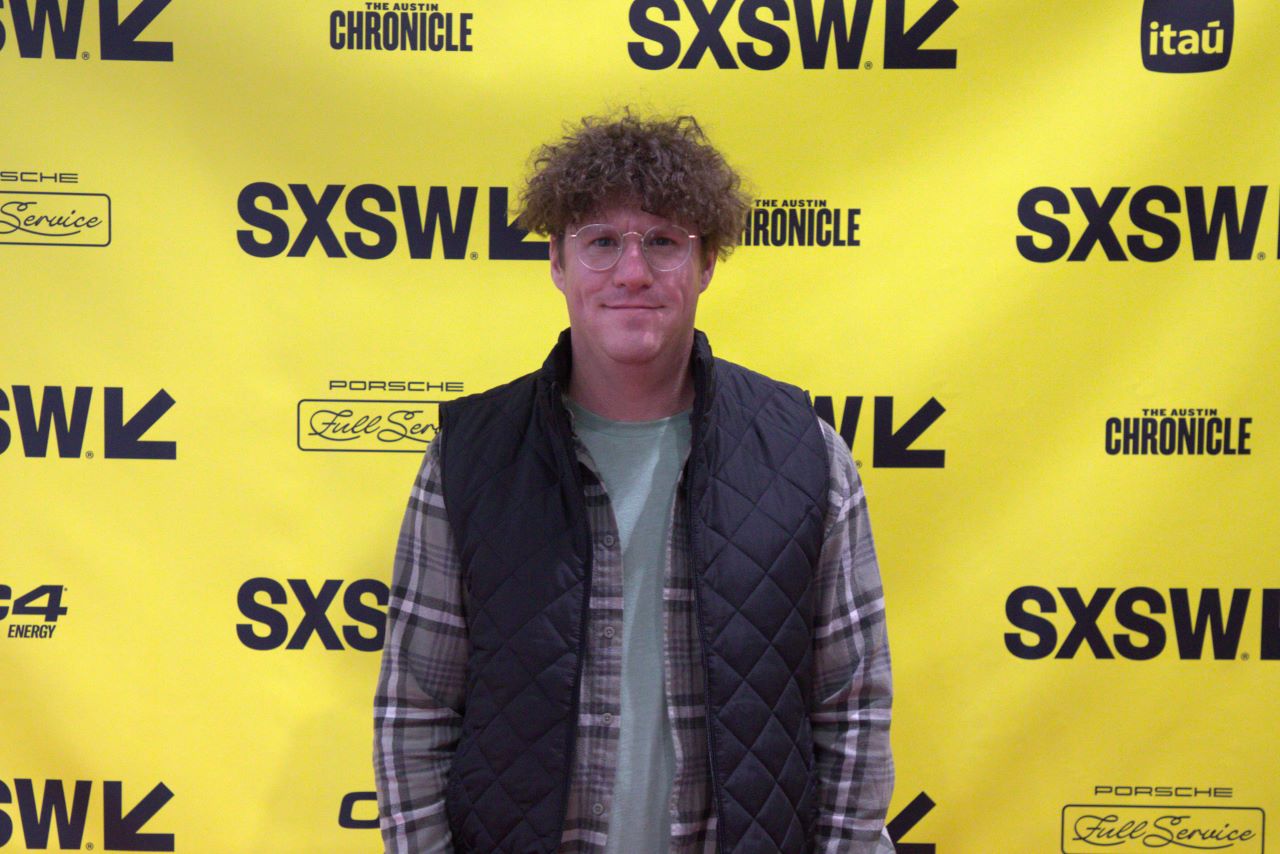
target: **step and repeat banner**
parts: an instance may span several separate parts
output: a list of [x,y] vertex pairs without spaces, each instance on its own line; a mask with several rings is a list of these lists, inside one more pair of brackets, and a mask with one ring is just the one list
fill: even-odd
[[620,109],[695,115],[749,182],[754,202],[739,249],[717,271],[698,318],[719,354],[802,386],[847,440],[867,487],[886,591],[897,689],[893,733],[898,775],[889,828],[903,854],[1278,850],[1280,649],[1278,345],[1280,334],[1280,6],[1263,0],[1126,0],[1110,3],[919,0],[613,0],[601,3],[98,0],[0,1],[0,496],[0,668],[0,851],[372,852],[380,850],[372,769],[372,707],[396,532],[440,403],[533,370],[567,320],[540,242],[512,224],[529,153],[582,116]]

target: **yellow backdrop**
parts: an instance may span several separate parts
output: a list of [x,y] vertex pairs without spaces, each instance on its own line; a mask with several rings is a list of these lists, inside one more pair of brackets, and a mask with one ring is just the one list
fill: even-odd
[[0,284],[0,663],[0,849],[226,852],[378,851],[371,764],[371,705],[395,535],[437,404],[533,369],[566,319],[539,246],[509,226],[528,153],[576,117],[622,106],[693,113],[750,181],[757,202],[741,249],[718,269],[699,316],[718,354],[803,386],[847,434],[867,485],[887,595],[896,680],[893,833],[906,854],[1182,850],[1265,851],[1265,816],[1280,807],[1280,636],[1276,360],[1280,321],[1279,6],[1262,0],[1152,0],[1115,3],[907,0],[643,0],[593,3],[444,0],[439,3],[11,0],[1,3]]

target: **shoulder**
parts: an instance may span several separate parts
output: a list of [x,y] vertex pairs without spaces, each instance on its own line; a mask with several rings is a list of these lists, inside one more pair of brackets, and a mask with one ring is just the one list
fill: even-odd
[[828,457],[828,501],[827,524],[828,529],[844,518],[865,501],[863,486],[849,447],[831,424],[822,419],[818,419]]
[[489,444],[508,434],[522,435],[525,430],[536,397],[537,373],[533,372],[482,392],[467,395],[441,404],[439,410],[439,432],[441,436],[441,457],[446,460],[452,458],[454,448],[470,446],[474,443]]
[[515,399],[534,393],[538,372],[534,371],[483,391],[466,395],[441,404],[441,412],[455,413],[470,410],[478,410],[490,407],[502,407]]
[[773,378],[735,363],[715,358],[713,408],[721,418],[738,425],[739,430],[764,426],[798,444],[808,445],[816,452],[822,444],[815,431],[816,414],[813,410],[807,392],[797,386]]
[[750,394],[754,396],[764,396],[779,394],[808,406],[808,397],[807,392],[795,385],[781,381],[736,363],[718,357],[714,360],[716,383],[719,387]]

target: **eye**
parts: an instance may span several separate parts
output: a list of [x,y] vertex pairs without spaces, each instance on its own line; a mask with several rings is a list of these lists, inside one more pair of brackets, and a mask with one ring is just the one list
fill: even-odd
[[687,235],[679,230],[668,227],[664,227],[650,233],[647,237],[646,243],[651,248],[665,250],[682,248],[687,241]]
[[618,238],[610,235],[598,235],[590,239],[587,245],[592,248],[605,249],[610,249],[615,248],[618,244]]

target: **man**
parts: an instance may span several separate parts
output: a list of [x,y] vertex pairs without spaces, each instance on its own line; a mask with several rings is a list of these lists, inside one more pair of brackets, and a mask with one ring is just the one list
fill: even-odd
[[691,117],[649,121],[628,113],[611,120],[586,120],[562,141],[541,148],[524,198],[523,227],[550,236],[550,275],[566,300],[570,324],[541,370],[501,387],[441,406],[441,432],[426,454],[401,531],[375,715],[375,761],[383,837],[388,852],[743,852],[892,852],[883,824],[894,777],[888,741],[891,690],[881,588],[861,486],[846,446],[814,413],[804,392],[712,357],[708,341],[693,327],[698,299],[737,240],[749,205],[736,176]]

